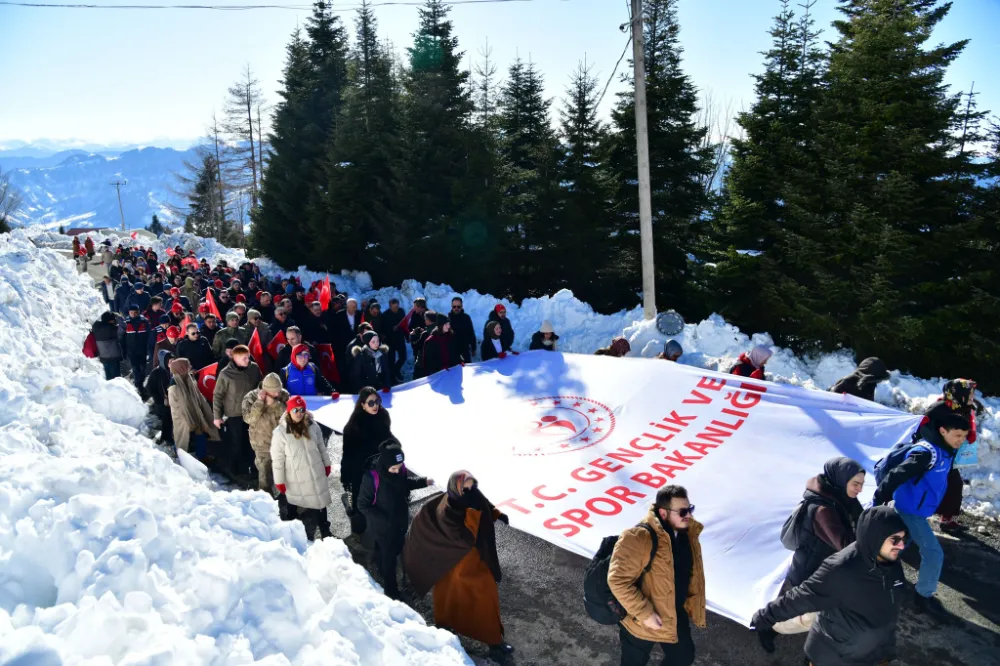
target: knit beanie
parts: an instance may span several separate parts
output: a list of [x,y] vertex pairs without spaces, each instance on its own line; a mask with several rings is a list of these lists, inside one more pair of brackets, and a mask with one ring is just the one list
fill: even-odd
[[390,440],[380,446],[380,452],[378,460],[378,464],[381,469],[387,469],[392,466],[403,463],[406,459],[400,444],[394,440]]
[[286,412],[290,413],[292,411],[297,408],[306,408],[306,402],[302,396],[294,396],[289,399],[286,409]]
[[170,337],[177,338],[181,337],[181,333],[179,327],[175,326],[169,326],[166,330],[166,335],[169,339]]
[[261,384],[261,388],[266,391],[279,391],[283,388],[281,380],[278,374],[272,372],[265,376]]
[[496,304],[494,308],[494,312],[498,314],[506,311],[506,307],[503,304],[500,303]]

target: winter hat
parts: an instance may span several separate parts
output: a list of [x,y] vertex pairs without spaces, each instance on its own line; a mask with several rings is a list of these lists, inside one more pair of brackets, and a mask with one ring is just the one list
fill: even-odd
[[135,289],[139,290],[143,290],[145,287],[144,283],[140,282],[142,281],[137,281],[134,286]]
[[240,293],[236,295],[235,299],[236,303],[241,304],[245,304],[246,300],[246,298],[244,294]]
[[225,344],[225,349],[229,350],[233,350],[235,351],[236,347],[240,346],[239,340],[235,338],[230,338]]
[[169,326],[166,330],[166,336],[169,338],[177,338],[181,337],[181,333],[179,327],[175,326]]
[[281,380],[278,374],[272,372],[265,376],[261,384],[261,388],[266,391],[280,391],[283,387]]
[[294,346],[291,353],[291,357],[294,364],[298,356],[303,353],[309,354],[309,348],[304,344],[299,344]]
[[365,332],[362,336],[362,340],[365,346],[368,346],[373,339],[378,339],[378,334],[371,330]]
[[110,312],[106,312],[101,315],[100,322],[107,324],[114,324],[116,320],[114,313]]
[[258,290],[255,295],[255,299],[259,302],[264,294],[265,292],[261,290]]
[[611,340],[610,349],[618,356],[625,356],[630,352],[631,348],[629,341],[625,337],[619,336]]
[[173,296],[179,296],[180,294],[180,289],[177,287],[171,287],[169,291],[170,295]]
[[240,309],[243,311],[243,314],[246,314],[247,308],[246,304],[243,302],[236,302],[233,306],[233,311]]
[[503,304],[500,303],[496,304],[494,308],[494,312],[498,314],[506,311],[506,307]]
[[757,345],[749,352],[749,358],[754,367],[759,369],[764,366],[773,353],[767,345]]
[[234,319],[238,321],[240,319],[239,314],[234,311],[230,311],[226,316],[226,321],[228,322],[230,320]]
[[286,294],[292,294],[295,288],[294,286],[295,285],[290,283],[285,287],[284,292]]
[[450,322],[448,316],[442,313],[438,313],[435,318],[435,323],[438,328],[443,328],[444,325]]
[[178,301],[174,301],[171,306],[171,311],[176,312],[183,312],[183,305]]
[[136,311],[134,312],[139,312],[140,308],[139,308],[138,304],[133,303],[128,306],[127,311],[129,312]]
[[222,289],[224,286],[223,281],[222,283],[221,279],[216,279],[213,284],[213,286],[217,289]]
[[292,412],[294,409],[299,408],[306,409],[306,402],[302,396],[294,396],[289,399],[287,404],[286,411],[288,413]]
[[674,340],[670,340],[665,343],[663,352],[666,357],[670,358],[674,356],[679,356],[683,354],[683,349],[681,345]]
[[554,333],[554,328],[552,324],[549,320],[544,320],[539,330],[542,333]]
[[386,470],[394,465],[401,464],[405,461],[405,456],[400,444],[394,440],[389,440],[380,447],[380,452],[378,460],[378,464],[380,469]]
[[201,302],[198,307],[198,311],[201,313],[206,313],[210,311],[210,307],[208,303],[204,302]]
[[246,313],[248,320],[256,318],[258,319],[261,317],[261,313],[257,310],[252,308]]
[[171,320],[169,315],[167,314],[162,314],[159,318],[158,323],[161,324],[169,324]]

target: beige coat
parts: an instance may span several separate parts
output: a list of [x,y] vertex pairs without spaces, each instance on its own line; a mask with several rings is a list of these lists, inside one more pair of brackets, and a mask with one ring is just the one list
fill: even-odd
[[[611,592],[629,614],[620,624],[634,637],[652,642],[677,643],[677,616],[674,594],[674,568],[671,540],[651,508],[644,521],[656,531],[658,538],[658,549],[650,571],[643,578],[641,591],[634,585],[649,560],[653,539],[645,528],[638,526],[624,530],[616,545],[610,563],[608,581]],[[692,519],[688,533],[693,562],[688,594],[684,607],[692,622],[703,629],[707,623],[704,568],[699,538],[704,526]],[[661,617],[662,627],[658,630],[649,629],[642,623],[655,612]]]
[[246,369],[239,368],[234,362],[230,362],[218,376],[213,394],[213,412],[215,420],[225,417],[243,417],[242,403],[246,394],[258,387],[262,379],[259,367],[252,360]]
[[[181,402],[183,398],[180,388],[175,385],[168,388],[168,400],[173,426],[173,436],[176,447],[186,451],[190,451],[190,434],[197,428],[186,418],[186,410],[182,408]],[[208,439],[212,441],[221,441],[219,432],[212,423],[212,411],[206,399],[195,388],[196,398],[196,408],[200,410],[208,426],[207,431]]]
[[272,434],[271,453],[275,485],[286,485],[286,497],[289,503],[301,508],[324,509],[332,503],[329,485],[325,470],[331,463],[319,424],[313,422],[310,427],[308,438],[297,438],[287,431],[287,420],[289,416],[285,414]]
[[286,411],[289,394],[286,390],[282,389],[278,398],[269,407],[262,400],[258,400],[261,390],[256,388],[245,396],[242,403],[242,410],[244,421],[248,424],[250,441],[255,453],[269,455],[273,432]]

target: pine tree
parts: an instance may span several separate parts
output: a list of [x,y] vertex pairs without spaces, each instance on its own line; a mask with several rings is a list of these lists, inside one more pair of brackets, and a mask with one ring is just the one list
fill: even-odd
[[717,241],[722,250],[711,276],[711,291],[718,311],[745,330],[768,330],[786,345],[803,338],[817,339],[835,328],[819,297],[823,280],[817,271],[824,254],[823,225],[815,224],[802,211],[819,170],[816,155],[816,117],[814,111],[820,97],[824,56],[817,46],[818,33],[814,31],[808,3],[803,16],[797,20],[788,0],[780,0],[781,9],[770,32],[773,46],[765,54],[764,72],[755,76],[756,101],[749,110],[738,115],[737,121],[746,133],[744,138],[732,140],[732,163],[726,175],[722,208],[716,218]]
[[473,108],[468,85],[469,73],[461,67],[462,56],[448,16],[449,10],[441,0],[428,0],[419,10],[420,22],[412,47],[408,50],[410,65],[404,84],[405,93],[401,142],[402,154],[397,173],[400,189],[396,213],[402,221],[404,233],[403,244],[411,249],[398,268],[407,275],[419,273],[428,279],[457,286],[467,278],[466,270],[471,263],[484,260],[480,254],[467,251],[466,237],[476,238],[477,221],[466,216],[473,211],[478,187],[469,177],[469,153],[475,143],[469,127]]
[[399,92],[391,55],[378,41],[376,19],[368,3],[364,1],[356,19],[356,42],[350,56],[348,70],[349,85],[344,92],[344,104],[324,165],[326,187],[310,218],[316,244],[314,254],[329,263],[318,267],[326,269],[347,266],[363,267],[374,272],[377,280],[394,282],[405,277],[396,274],[396,268],[407,252],[397,218],[390,212],[396,194],[392,179],[392,164],[396,161],[395,150],[398,143],[398,122]]
[[303,253],[308,246],[304,241],[306,210],[310,195],[310,172],[315,146],[308,144],[314,137],[307,129],[309,125],[308,109],[314,81],[309,59],[307,44],[297,29],[287,48],[287,57],[282,82],[283,88],[278,93],[282,100],[276,105],[269,142],[271,150],[262,185],[260,207],[252,213],[253,222],[250,238],[251,251],[268,256],[283,266],[298,266],[304,263]]
[[627,290],[623,291],[614,240],[615,222],[612,204],[615,187],[608,165],[608,156],[604,148],[607,141],[607,130],[598,118],[598,83],[585,63],[580,63],[572,76],[561,115],[561,136],[565,150],[561,167],[561,180],[565,184],[558,210],[562,234],[555,259],[562,280],[556,287],[571,289],[577,296],[600,310],[612,309],[631,298]]
[[[204,237],[213,238],[224,244],[235,246],[241,237],[232,222],[221,217],[219,213],[218,195],[218,166],[213,155],[209,153],[203,153],[201,167],[195,175],[193,190],[188,194],[188,211],[185,217],[184,231]],[[160,225],[159,221],[154,215],[154,223]]]
[[[649,0],[643,7],[644,52],[654,247],[658,304],[669,307],[695,309],[701,306],[689,299],[690,261],[709,201],[702,183],[712,170],[710,150],[701,146],[707,129],[696,123],[698,105],[696,88],[682,69],[677,12],[678,0]],[[634,93],[630,90],[620,94],[612,118],[615,129],[612,157],[616,180],[620,185],[616,198],[620,211],[618,237],[622,243],[623,266],[636,290],[641,287]],[[625,74],[624,80],[632,82],[632,74]]]
[[159,221],[158,217],[155,213],[152,217],[151,223],[146,229],[158,237],[164,234],[166,230],[163,224]]
[[969,200],[973,171],[970,154],[958,150],[963,119],[959,110],[960,96],[949,94],[943,83],[946,70],[966,46],[964,41],[925,48],[937,24],[947,15],[950,5],[933,0],[847,0],[839,9],[846,17],[834,24],[840,36],[832,45],[823,98],[818,110],[818,148],[824,169],[820,183],[810,202],[810,214],[826,227],[824,308],[834,316],[837,342],[854,348],[860,355],[877,354],[891,366],[925,370],[946,359],[953,365],[968,353],[956,343],[960,337],[946,324],[965,299],[961,288],[970,239]]
[[552,125],[549,110],[552,101],[544,98],[544,85],[541,75],[533,64],[517,59],[511,66],[500,96],[498,123],[503,137],[501,152],[511,168],[511,175],[502,205],[505,219],[512,231],[509,246],[516,249],[510,256],[513,261],[506,272],[510,276],[511,286],[518,297],[535,296],[551,292],[556,282],[565,282],[565,276],[559,273],[560,219],[555,216],[560,191],[558,175],[559,147]]

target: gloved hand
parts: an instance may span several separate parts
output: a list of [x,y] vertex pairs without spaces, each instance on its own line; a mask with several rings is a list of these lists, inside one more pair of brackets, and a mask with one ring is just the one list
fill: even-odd
[[764,612],[762,608],[754,613],[751,620],[751,624],[750,629],[758,631],[764,631],[772,629],[773,627],[764,617]]
[[335,401],[339,399],[340,395],[341,394],[337,391],[333,391],[330,397]]
[[285,494],[288,487],[284,484],[276,484],[276,487],[280,494]]
[[509,518],[507,514],[501,514],[498,516],[497,521],[500,522],[504,523],[505,525],[509,525]]
[[330,476],[331,472],[331,466],[326,466],[325,469],[325,474],[328,478]]
[[498,358],[503,359],[505,359],[507,355],[506,352],[501,352],[498,354]]
[[385,394],[391,392],[391,387],[386,386],[381,389],[381,392]]

